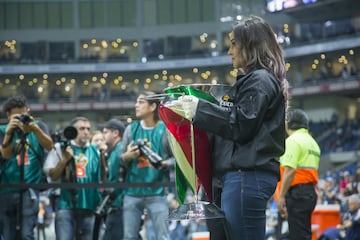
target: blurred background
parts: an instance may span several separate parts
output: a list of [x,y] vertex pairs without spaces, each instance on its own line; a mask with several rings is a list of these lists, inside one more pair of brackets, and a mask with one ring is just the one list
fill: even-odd
[[[32,114],[46,122],[53,131],[65,126],[72,117],[83,114],[96,123],[101,123],[114,116],[128,122],[132,121],[136,94],[144,90],[162,92],[164,88],[193,83],[232,84],[236,75],[227,52],[229,44],[228,35],[234,22],[250,14],[258,15],[270,22],[285,52],[287,67],[287,75],[291,89],[291,107],[302,107],[309,115],[313,125],[312,132],[323,144],[324,158],[327,153],[359,149],[360,83],[360,1],[354,0],[166,0],[0,0],[0,102],[13,95],[24,94],[30,102]],[[331,164],[355,160],[356,154],[351,154],[352,159],[334,159],[329,156]],[[5,118],[4,112],[0,117]]]

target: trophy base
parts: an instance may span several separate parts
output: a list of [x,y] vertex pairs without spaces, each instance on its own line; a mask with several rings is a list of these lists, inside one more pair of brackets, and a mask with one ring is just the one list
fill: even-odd
[[195,219],[205,219],[224,218],[225,216],[221,209],[214,204],[209,202],[199,201],[197,202],[184,204],[178,207],[178,208],[171,211],[167,219],[168,221],[174,220]]

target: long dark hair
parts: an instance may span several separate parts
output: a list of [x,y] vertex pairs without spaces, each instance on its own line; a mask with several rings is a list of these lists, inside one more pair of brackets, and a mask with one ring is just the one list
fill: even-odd
[[282,49],[276,39],[275,34],[270,25],[262,18],[255,16],[254,15],[237,22],[233,25],[233,30],[235,43],[239,46],[240,51],[239,52],[240,56],[244,61],[245,66],[241,66],[246,73],[258,67],[264,68],[273,73],[277,80],[282,90],[286,103],[288,102],[288,83],[285,77],[286,75],[285,61]]

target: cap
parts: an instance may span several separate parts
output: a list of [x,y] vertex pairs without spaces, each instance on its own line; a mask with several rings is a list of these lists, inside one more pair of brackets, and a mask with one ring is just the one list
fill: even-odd
[[121,136],[123,133],[125,128],[124,124],[120,121],[116,119],[112,119],[110,120],[104,124],[103,128],[111,129],[115,129],[119,131]]

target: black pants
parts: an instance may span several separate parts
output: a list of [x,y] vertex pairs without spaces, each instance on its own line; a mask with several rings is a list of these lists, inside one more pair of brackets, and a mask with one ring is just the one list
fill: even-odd
[[311,240],[312,235],[311,228],[311,215],[315,207],[317,200],[317,195],[314,188],[313,184],[300,184],[290,188],[286,197],[286,205],[288,213],[289,235],[289,240]]

